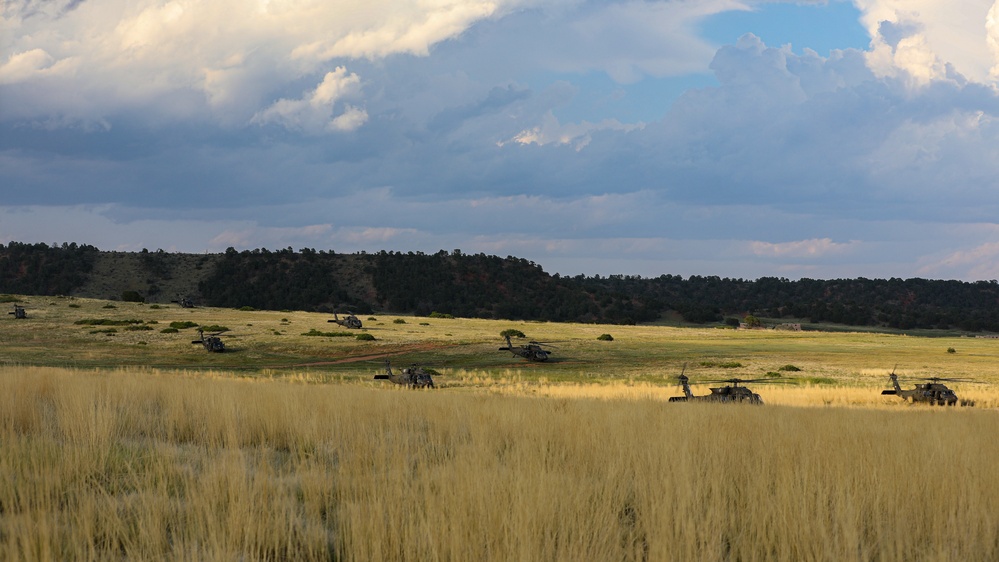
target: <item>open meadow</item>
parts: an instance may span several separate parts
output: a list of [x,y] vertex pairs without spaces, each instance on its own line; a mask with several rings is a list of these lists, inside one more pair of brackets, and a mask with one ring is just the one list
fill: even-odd
[[[989,442],[999,430],[999,370],[994,361],[999,340],[967,337],[918,337],[900,334],[752,331],[656,326],[616,326],[362,315],[363,330],[349,332],[315,313],[229,310],[49,297],[22,297],[28,319],[1,318],[0,343],[0,559],[23,560],[942,560],[999,559],[999,490],[994,479],[999,449]],[[692,383],[729,378],[775,380],[782,384],[750,384],[767,406],[668,403],[682,368]],[[934,408],[880,395],[894,366],[905,388],[928,376],[970,378],[976,382],[950,384],[962,398],[976,401],[975,408]],[[372,379],[389,358],[395,367],[417,364],[436,370],[437,390],[415,391]],[[531,363],[499,350],[506,328],[557,346],[549,363]],[[227,353],[213,354],[192,343],[197,331],[177,323],[223,327]]]

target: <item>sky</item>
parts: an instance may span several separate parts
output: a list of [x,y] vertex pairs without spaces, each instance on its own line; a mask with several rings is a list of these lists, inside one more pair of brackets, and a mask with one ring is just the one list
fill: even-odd
[[525,258],[561,275],[716,275],[725,277],[997,279],[999,267],[999,0],[596,0],[0,0],[0,242],[88,243],[104,250],[203,252],[285,247],[352,252],[453,250]]

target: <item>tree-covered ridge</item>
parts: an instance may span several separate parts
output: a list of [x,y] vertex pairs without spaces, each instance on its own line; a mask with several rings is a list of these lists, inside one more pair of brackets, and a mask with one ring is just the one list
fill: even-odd
[[449,254],[443,250],[434,254],[382,252],[373,255],[372,278],[383,309],[429,314],[436,311],[467,317],[594,322],[631,323],[656,319],[658,311],[635,303],[629,295],[616,295],[599,288],[591,290],[570,279],[548,275],[539,265],[527,260],[510,256],[504,258],[482,254],[466,255],[457,250]]
[[[376,310],[425,315],[432,312],[482,318],[613,323],[647,322],[673,310],[689,322],[710,323],[746,316],[904,329],[952,329],[999,332],[999,283],[992,281],[967,282],[918,279],[875,279],[791,280],[773,277],[750,280],[702,276],[663,275],[655,278],[622,275],[565,277],[546,273],[538,264],[521,258],[439,251],[433,254],[388,252],[349,254],[302,249],[236,251],[230,247],[224,254],[196,255],[144,251],[134,254],[102,252],[92,246],[9,243],[0,247],[0,293],[52,295],[59,294],[119,298],[129,287],[115,285],[100,295],[85,295],[81,289],[90,278],[110,282],[94,269],[94,263],[110,256],[133,255],[134,259],[116,261],[120,278],[144,281],[142,296],[150,302],[170,300],[178,296],[158,288],[166,282],[183,277],[199,294],[184,295],[203,305],[281,310],[288,309],[330,312],[335,309],[366,313]],[[129,263],[134,265],[125,272],[119,271]]]
[[264,249],[239,252],[230,247],[217,262],[211,275],[199,284],[199,289],[206,304],[233,308],[247,306],[260,309],[281,310],[285,309],[331,311],[338,307],[348,307],[363,312],[370,311],[370,303],[351,302],[349,295],[341,288],[336,275],[338,264],[337,254],[306,249],[296,252],[289,248],[274,252]]
[[94,262],[100,252],[96,247],[74,243],[50,246],[44,243],[31,244],[11,242],[6,245],[0,244],[0,292],[8,293],[48,295],[68,294],[83,284],[93,268]]

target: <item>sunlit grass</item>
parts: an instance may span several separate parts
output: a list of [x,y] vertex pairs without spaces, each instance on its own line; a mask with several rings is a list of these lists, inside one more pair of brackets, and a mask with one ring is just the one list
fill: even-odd
[[[878,388],[771,387],[766,407],[667,403],[671,388],[636,381],[574,386],[522,379],[517,370],[486,376],[471,371],[451,375],[468,383],[432,391],[389,390],[355,378],[331,385],[314,371],[236,378],[224,371],[90,370],[2,366],[0,378],[0,560],[130,559],[277,560],[880,560],[995,559],[999,554],[999,491],[992,478],[999,451],[986,442],[999,428],[995,410],[858,404]],[[830,396],[843,396],[844,403],[823,404]]]

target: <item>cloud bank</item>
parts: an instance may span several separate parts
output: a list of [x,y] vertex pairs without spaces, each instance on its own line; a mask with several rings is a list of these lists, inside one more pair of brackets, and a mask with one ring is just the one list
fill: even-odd
[[[470,1],[337,3],[293,0],[252,2],[183,0],[23,2],[4,3],[0,22],[0,116],[0,240],[81,241],[109,248],[157,247],[195,251],[240,247],[323,247],[344,251],[390,249],[433,251],[442,248],[521,255],[563,273],[718,274],[734,276],[933,276],[974,278],[996,270],[971,258],[993,261],[999,201],[999,96],[995,87],[999,62],[999,2],[974,1],[958,10],[939,0],[855,0],[859,21],[872,39],[867,49],[835,49],[826,57],[806,48],[766,44],[749,30],[733,45],[713,45],[699,34],[700,25],[717,13],[766,9],[767,3],[748,1]],[[636,121],[612,110],[633,103],[651,104],[658,119]],[[688,75],[701,75],[699,86],[668,96],[665,87]],[[663,96],[635,97],[639,89],[661,87]]]

